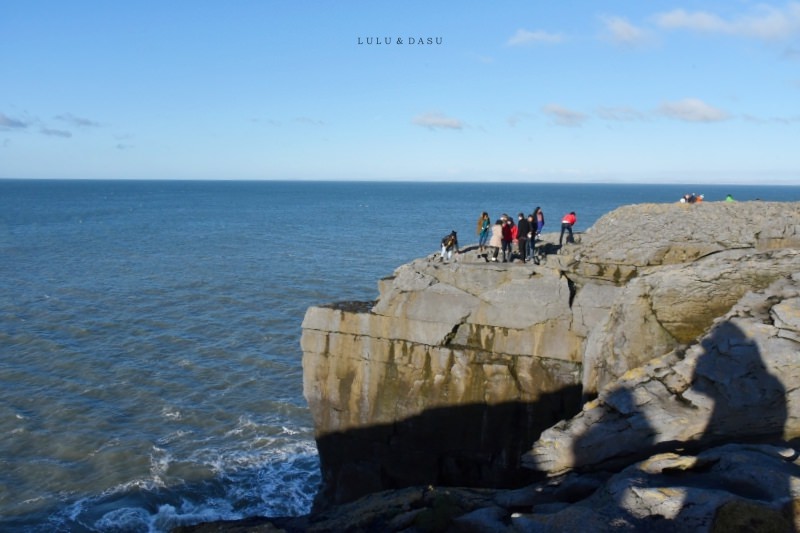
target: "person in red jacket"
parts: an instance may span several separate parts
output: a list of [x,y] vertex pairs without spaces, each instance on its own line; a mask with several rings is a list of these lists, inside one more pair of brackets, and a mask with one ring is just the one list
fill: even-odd
[[577,222],[577,218],[574,211],[567,214],[562,218],[561,231],[559,242],[559,246],[561,246],[563,238],[565,231],[568,231],[567,243],[574,243],[573,233],[572,229],[573,225]]
[[515,227],[510,218],[504,215],[502,230],[502,253],[503,257],[502,262],[507,262],[512,260],[513,228]]

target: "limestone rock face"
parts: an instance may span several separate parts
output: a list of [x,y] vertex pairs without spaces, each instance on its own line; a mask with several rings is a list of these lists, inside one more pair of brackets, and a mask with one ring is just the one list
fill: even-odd
[[[707,431],[708,419],[687,416],[689,411],[707,409],[712,420],[719,409],[709,398],[718,393],[696,386],[695,369],[709,375],[707,386],[717,389],[731,385],[714,381],[718,376],[699,362],[710,349],[728,357],[742,350],[755,351],[745,332],[736,346],[723,339],[755,325],[732,318],[708,330],[738,302],[800,272],[800,206],[789,203],[743,202],[627,206],[604,216],[574,244],[557,249],[557,235],[545,236],[541,246],[551,252],[540,265],[489,263],[472,247],[447,263],[435,254],[399,267],[392,276],[379,282],[379,300],[313,307],[306,312],[302,334],[304,393],[314,417],[323,478],[319,504],[346,502],[369,492],[418,484],[514,487],[530,481],[531,472],[520,467],[521,457],[546,428],[579,412],[582,399],[600,395],[569,428],[564,422],[549,430],[525,458],[526,465],[550,473],[621,459],[626,465],[642,450],[619,450],[590,435],[583,452],[572,441],[618,411],[591,410],[593,405],[633,406],[647,416],[608,420],[654,447],[671,439],[718,441],[732,429],[721,422]],[[752,390],[773,390],[775,398],[765,402],[777,408],[779,386],[767,377],[793,372],[787,355],[797,341],[798,309],[778,287],[768,315],[772,342],[756,349],[770,367],[756,379],[743,371],[741,376]],[[794,398],[784,404],[785,435],[797,435],[792,413]],[[780,413],[763,417],[755,427],[767,434],[775,431]],[[671,376],[622,387],[619,382],[662,372]],[[650,411],[650,398],[665,399]],[[731,405],[738,405],[734,392],[727,391]]]
[[[557,271],[540,271],[483,264],[441,264],[425,258],[397,270],[394,284],[383,281],[381,297],[370,311],[354,311],[337,306],[310,308],[305,317],[302,335],[304,392],[313,413],[323,473],[322,503],[349,501],[368,492],[423,483],[476,486],[515,486],[531,480],[531,474],[520,468],[520,458],[543,429],[580,408],[580,365],[576,358],[582,339],[570,330],[569,289]],[[554,302],[534,304],[532,290],[538,287],[560,296]]]

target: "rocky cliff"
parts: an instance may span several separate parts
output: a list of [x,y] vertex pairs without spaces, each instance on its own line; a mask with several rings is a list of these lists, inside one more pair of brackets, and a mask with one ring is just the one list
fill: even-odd
[[199,526],[192,531],[494,531],[498,532],[625,531],[797,531],[800,524],[800,466],[797,443],[800,423],[800,204],[748,202],[628,206],[605,215],[573,245],[558,249],[551,234],[539,245],[549,253],[540,265],[489,263],[472,247],[448,264],[435,254],[402,266],[381,282],[377,302],[351,302],[308,309],[303,325],[304,390],[315,419],[324,482],[315,514],[302,517]]
[[[318,504],[342,503],[382,489],[419,485],[514,488],[533,482],[538,474],[564,473],[576,467],[629,462],[677,441],[699,439],[707,421],[699,417],[691,428],[685,423],[699,407],[691,399],[691,385],[703,345],[699,339],[749,292],[762,291],[800,270],[800,206],[792,203],[743,202],[739,203],[651,204],[623,207],[603,217],[575,243],[559,249],[552,234],[539,245],[549,253],[540,265],[489,262],[472,246],[448,263],[435,254],[402,266],[380,283],[378,301],[326,305],[309,309],[304,319],[302,340],[305,395],[314,417],[323,476]],[[584,439],[585,450],[563,450],[564,443],[611,416],[603,410],[624,402],[645,402],[635,439],[648,443],[642,450],[615,450]],[[661,403],[643,397],[657,382],[644,376],[647,385],[628,382],[656,371],[656,367],[676,372],[681,368],[684,389],[665,377],[668,393],[653,393]],[[751,427],[758,436],[775,435],[778,422],[772,419]],[[734,428],[722,423],[705,440],[722,443]],[[554,427],[531,449],[542,431],[579,413],[583,402],[594,399],[573,422]],[[785,416],[785,437],[798,435],[792,416]],[[612,438],[625,441],[628,428],[622,423]],[[783,348],[784,353],[797,353],[796,338]],[[734,411],[714,410],[708,400],[705,405],[719,418]],[[787,413],[797,406],[793,397],[783,403]],[[733,334],[730,329],[715,333],[720,339]],[[655,422],[650,409],[663,413]],[[750,393],[765,385],[756,380]]]

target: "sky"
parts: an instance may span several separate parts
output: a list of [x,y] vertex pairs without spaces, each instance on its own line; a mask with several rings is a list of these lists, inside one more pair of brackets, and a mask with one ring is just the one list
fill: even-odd
[[0,178],[331,180],[392,180],[526,182],[726,183],[800,185],[800,2],[758,2],[742,0],[582,0],[559,2],[523,0],[473,1],[362,0],[98,1],[0,0]]

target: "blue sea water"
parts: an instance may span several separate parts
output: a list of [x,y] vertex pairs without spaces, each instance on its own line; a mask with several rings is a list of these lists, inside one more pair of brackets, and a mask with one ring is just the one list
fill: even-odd
[[302,395],[300,324],[308,306],[340,300],[373,300],[377,295],[377,281],[405,262],[436,251],[441,237],[455,228],[462,245],[475,242],[474,226],[480,212],[517,214],[541,205],[546,217],[545,231],[558,231],[561,214],[573,210],[578,213],[577,231],[585,230],[602,215],[620,205],[645,202],[674,202],[686,192],[704,193],[706,201],[722,200],[728,192],[739,200],[800,201],[800,187],[567,184],[169,181],[40,181],[0,180],[0,531],[166,531],[178,525],[256,515],[299,515],[308,511],[320,479],[311,418]]

